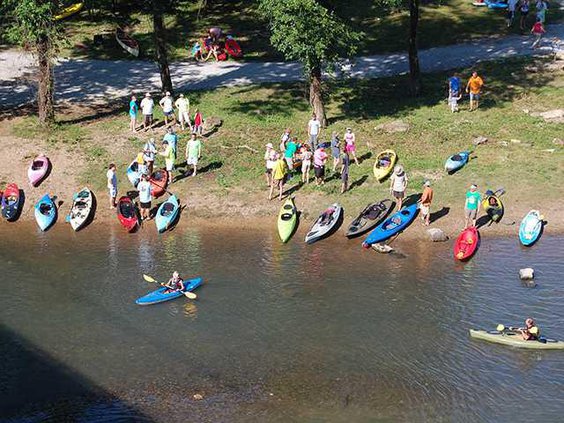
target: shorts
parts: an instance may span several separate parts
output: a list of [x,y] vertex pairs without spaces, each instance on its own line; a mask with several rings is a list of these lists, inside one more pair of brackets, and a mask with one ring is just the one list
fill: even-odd
[[272,169],[267,167],[266,169],[265,167],[265,173],[268,175],[272,174]]
[[309,137],[309,144],[313,147],[317,146],[316,145],[318,135],[316,134],[311,134]]
[[182,125],[182,123],[186,123],[189,125],[191,124],[190,119],[188,112],[184,111],[185,112],[179,112],[179,120]]
[[332,155],[334,159],[339,159],[340,157],[340,149],[335,147],[332,147],[331,152],[332,150]]
[[301,169],[302,173],[304,173],[308,172],[311,167],[311,162],[309,161],[303,161],[302,164]]
[[111,198],[115,198],[117,195],[117,188],[115,187],[108,187],[109,191],[109,195]]
[[526,17],[528,15],[529,11],[527,10],[528,11],[523,11],[521,10],[520,12],[521,16]]
[[508,11],[506,16],[508,20],[513,20],[515,15],[515,11]]
[[394,198],[399,199],[403,199],[405,194],[405,192],[403,191],[397,191],[393,190],[392,193]]
[[322,165],[322,167],[314,167],[314,171],[315,177],[319,178],[323,178],[325,174],[325,169]]
[[290,171],[292,171],[294,167],[293,164],[293,158],[290,158],[286,157],[285,160]]
[[165,163],[166,170],[170,172],[173,171],[174,167],[174,161],[172,160],[167,159],[166,158]]
[[471,209],[465,208],[465,217],[469,219],[476,219],[477,215],[477,209]]
[[148,202],[140,202],[140,205],[141,209],[150,209],[151,207],[151,203],[150,201]]
[[153,121],[153,115],[151,114],[147,114],[149,115],[143,115],[144,117],[144,123],[147,125],[151,125]]
[[347,144],[345,147],[345,152],[355,152],[356,150],[356,148],[354,144]]
[[349,176],[348,172],[343,172],[341,175],[341,180],[343,183],[347,183],[348,181]]
[[136,119],[137,115],[136,113],[130,112],[129,115],[131,120],[132,120]]
[[163,112],[164,116],[168,117],[173,116],[174,116],[174,111],[170,111],[168,112]]
[[188,157],[186,161],[187,165],[197,165],[198,161],[198,158],[196,157]]
[[430,210],[430,205],[425,205],[421,204],[420,206],[420,210],[421,214],[425,216],[429,214]]
[[471,92],[469,94],[471,102],[473,100],[479,100],[480,98],[480,93],[477,93],[475,94]]

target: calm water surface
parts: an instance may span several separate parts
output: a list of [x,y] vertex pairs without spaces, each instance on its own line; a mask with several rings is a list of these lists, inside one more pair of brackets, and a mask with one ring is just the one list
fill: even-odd
[[[514,239],[483,238],[479,252],[468,264],[457,264],[452,260],[451,244],[397,243],[399,254],[385,255],[360,249],[360,241],[347,241],[340,232],[329,239],[307,247],[301,231],[286,245],[281,245],[275,232],[253,234],[250,230],[182,229],[158,237],[151,228],[126,236],[117,226],[91,227],[76,235],[60,224],[44,235],[24,223],[1,227],[0,252],[3,264],[0,304],[1,338],[0,347],[0,419],[16,422],[63,421],[187,421],[331,421],[560,422],[564,420],[564,352],[523,351],[468,339],[468,327],[493,328],[497,323],[518,324],[528,315],[535,317],[547,335],[564,339],[564,238],[545,235],[536,247],[525,249]],[[134,300],[155,287],[140,278],[143,272],[165,280],[174,268],[186,276],[202,275],[207,283],[196,291],[200,298],[194,302],[182,298],[168,303],[146,307],[135,306]],[[529,289],[518,280],[519,267],[534,266],[538,285]],[[205,398],[199,401],[192,399],[198,392]]]

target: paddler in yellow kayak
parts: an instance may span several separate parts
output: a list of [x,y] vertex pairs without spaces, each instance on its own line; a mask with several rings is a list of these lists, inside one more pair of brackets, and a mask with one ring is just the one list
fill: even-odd
[[531,340],[538,340],[540,334],[540,330],[535,324],[534,320],[531,318],[527,318],[525,321],[525,327],[521,327],[516,329],[522,336],[525,341]]

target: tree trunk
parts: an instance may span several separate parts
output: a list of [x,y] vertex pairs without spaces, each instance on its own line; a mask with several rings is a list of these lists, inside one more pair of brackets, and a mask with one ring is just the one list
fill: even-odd
[[49,125],[53,123],[55,119],[54,110],[54,94],[53,90],[54,84],[54,78],[52,58],[52,52],[50,40],[46,36],[42,36],[37,42],[38,68],[38,92],[37,96],[39,121],[41,125]]
[[167,55],[164,28],[163,16],[158,5],[153,2],[153,17],[154,37],[156,52],[156,58],[158,63],[163,91],[170,91],[173,95],[173,90]]
[[409,76],[410,80],[410,88],[412,95],[417,96],[421,93],[421,79],[418,55],[417,37],[419,16],[419,0],[409,0],[410,21],[409,44],[408,50],[410,74]]
[[312,106],[313,110],[317,117],[323,127],[327,127],[327,122],[323,100],[323,95],[321,75],[321,71],[320,67],[314,67],[311,72],[310,85],[310,105]]

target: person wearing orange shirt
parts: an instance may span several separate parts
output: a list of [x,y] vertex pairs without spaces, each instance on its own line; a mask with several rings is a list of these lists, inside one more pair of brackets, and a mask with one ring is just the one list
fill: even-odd
[[467,84],[466,91],[470,96],[470,111],[475,110],[478,108],[482,88],[484,83],[481,77],[480,78],[475,70],[472,75]]

